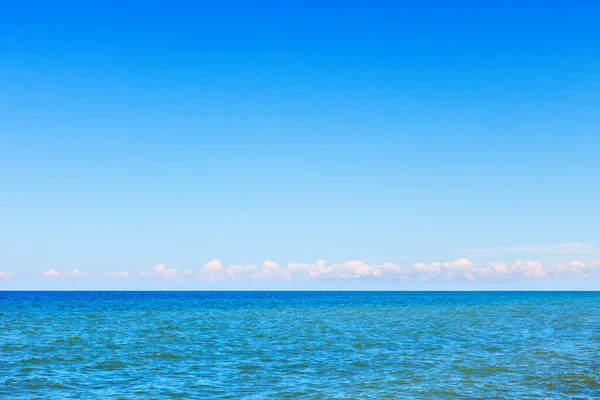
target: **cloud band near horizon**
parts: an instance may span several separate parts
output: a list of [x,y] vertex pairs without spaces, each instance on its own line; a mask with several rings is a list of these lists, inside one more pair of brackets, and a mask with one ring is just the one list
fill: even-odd
[[[235,264],[226,266],[218,260],[211,260],[198,270],[169,268],[162,264],[156,265],[152,271],[145,271],[137,274],[130,271],[110,271],[100,276],[109,279],[148,280],[159,282],[209,282],[290,281],[334,280],[358,280],[363,279],[413,281],[455,280],[477,281],[516,279],[544,279],[554,276],[568,276],[586,278],[600,274],[600,259],[576,260],[558,264],[548,265],[539,261],[518,259],[510,263],[496,262],[477,264],[465,258],[461,258],[454,261],[446,262],[417,263],[408,267],[389,262],[380,264],[370,264],[358,261],[328,264],[324,259],[311,263],[289,263],[283,266],[268,260],[256,265]],[[88,278],[94,276],[76,269],[62,274],[54,268],[42,271],[42,277],[48,280],[63,279]],[[7,281],[20,275],[0,270],[0,280]]]

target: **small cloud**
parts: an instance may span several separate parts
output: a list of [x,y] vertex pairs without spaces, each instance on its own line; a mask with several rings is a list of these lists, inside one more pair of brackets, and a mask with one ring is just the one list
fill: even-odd
[[586,262],[577,260],[575,260],[567,263],[558,265],[557,270],[558,274],[571,274],[577,276],[581,276],[588,277],[597,270],[597,267],[600,267],[600,264],[599,260],[590,260]]
[[6,280],[14,277],[14,275],[12,274],[10,274],[1,270],[0,271],[0,280]]
[[457,260],[449,263],[442,264],[446,267],[462,268],[475,266],[474,265],[474,264],[467,259],[465,258],[461,258]]
[[433,262],[428,264],[424,263],[418,263],[414,265],[414,269],[419,272],[421,272],[436,273],[436,274],[441,272],[442,264],[437,262]]
[[442,277],[449,279],[456,279],[457,277],[464,276],[466,277],[465,273],[470,273],[475,267],[472,262],[465,258],[461,258],[455,261],[447,262],[417,263],[413,267],[416,274],[420,275],[420,280],[430,280]]
[[185,281],[194,275],[191,271],[187,270],[169,269],[165,265],[161,264],[157,264],[155,267],[153,272],[144,272],[140,275],[143,277],[158,279],[169,281]]
[[277,263],[267,260],[262,263],[262,265],[254,271],[250,278],[253,279],[263,279],[268,280],[285,279],[286,277],[284,272]]
[[198,274],[198,278],[202,281],[207,281],[211,282],[216,281],[221,281],[225,279],[225,275],[226,271],[224,267],[220,261],[216,259],[213,259],[205,264],[203,268],[201,268]]
[[206,263],[204,268],[209,271],[222,271],[223,269],[222,263],[218,260],[214,259]]
[[326,260],[319,260],[314,263],[288,263],[285,268],[287,272],[287,276],[291,279],[297,279],[302,280],[321,277],[322,278],[327,276],[332,273],[332,268],[326,264]]
[[549,277],[549,273],[540,262],[527,260],[526,261],[520,260],[515,261],[510,267],[506,264],[501,262],[497,262],[485,265],[477,265],[464,257],[454,261],[448,262],[419,263],[414,265],[415,274],[419,275],[421,280],[429,280],[441,278],[446,279],[466,279],[472,281],[479,279],[506,279],[510,277],[520,277],[541,279]]
[[581,270],[581,269],[586,267],[585,263],[581,261],[576,260],[570,262],[565,265],[559,265],[558,267],[559,271],[574,272]]
[[104,276],[114,278],[127,278],[131,276],[130,272],[128,271],[120,271],[116,272],[110,272]]
[[48,278],[56,278],[61,276],[59,273],[59,272],[54,269],[49,269],[51,270],[47,270],[43,271],[43,277]]
[[269,280],[271,281],[281,279],[288,279],[289,276],[285,270],[280,267],[277,263],[268,260],[259,265],[232,265],[226,268],[226,273],[218,278],[221,280],[233,280],[237,281],[246,280]]
[[540,262],[532,261],[528,261],[516,260],[511,268],[511,272],[513,272],[524,277],[529,277],[539,279],[548,277],[548,273]]
[[49,269],[51,270],[47,270],[43,271],[43,277],[45,278],[49,278],[70,277],[83,277],[87,276],[87,274],[82,272],[78,269],[75,269],[69,272],[64,274],[60,274],[57,270],[53,269]]
[[406,272],[403,268],[391,263],[386,263],[381,265],[375,264],[368,264],[357,260],[334,264],[327,264],[325,260],[320,260],[315,263],[291,263],[286,266],[284,275],[289,279],[355,279],[371,277],[378,278],[382,278],[386,276],[396,276]]
[[409,276],[410,273],[408,268],[389,262],[376,266],[376,268],[372,274],[377,277],[376,271],[382,272],[380,276],[385,277],[399,277],[404,280],[410,279]]
[[475,281],[476,279],[475,275],[474,275],[471,273],[465,273],[465,275],[464,275],[467,280],[471,281]]
[[479,270],[478,275],[480,278],[489,279],[506,279],[508,275],[509,271],[508,267],[505,263],[501,262],[493,263],[487,267],[483,268]]
[[80,271],[81,270],[75,269],[74,270],[65,274],[64,276],[69,277],[83,277],[87,276],[87,274]]

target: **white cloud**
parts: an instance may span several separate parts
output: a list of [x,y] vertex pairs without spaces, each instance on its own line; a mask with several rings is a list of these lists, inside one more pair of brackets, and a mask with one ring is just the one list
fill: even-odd
[[[600,259],[577,259],[554,264],[527,259],[518,259],[513,262],[476,263],[466,258],[460,258],[453,261],[418,263],[408,267],[392,263],[372,264],[356,260],[330,264],[323,260],[310,263],[289,263],[282,266],[275,262],[267,260],[259,264],[236,264],[227,266],[218,260],[211,260],[196,272],[186,269],[167,268],[164,264],[159,264],[150,272],[145,272],[135,276],[128,271],[108,272],[102,276],[111,278],[134,279],[139,276],[159,281],[186,282],[224,282],[275,281],[351,280],[363,280],[397,282],[419,280],[424,281],[441,280],[483,281],[500,280],[526,280],[559,279],[570,276],[574,278],[583,279],[600,275]],[[47,279],[60,278],[82,278],[89,275],[77,269],[62,274],[55,269],[43,270],[42,276]],[[0,280],[12,279],[14,275],[0,270]]]
[[71,271],[64,274],[60,274],[57,270],[53,269],[51,269],[43,271],[43,277],[46,278],[70,277],[83,277],[87,276],[87,274],[82,272],[78,269],[75,269]]
[[588,277],[597,272],[600,268],[600,260],[591,259],[593,260],[586,261],[574,260],[567,263],[558,265],[557,272],[561,274],[569,274],[573,275],[578,276]]
[[43,271],[43,276],[46,278],[55,278],[60,276],[60,274],[54,269],[49,269],[51,270],[47,270]]
[[[418,263],[409,268],[392,263],[370,264],[358,260],[329,264],[324,260],[308,263],[289,263],[283,266],[269,260],[259,264],[236,264],[227,266],[218,260],[211,260],[195,273],[188,270],[169,269],[161,264],[157,265],[153,272],[141,274],[142,276],[174,281],[231,282],[297,280],[301,281],[320,280],[355,280],[360,279],[408,281],[415,279],[426,281],[441,279],[470,281],[520,279],[543,279],[563,273],[572,273],[585,276],[594,268],[600,269],[600,260],[586,262],[574,261],[548,268],[538,261],[518,259],[512,263],[498,262],[478,264],[464,257],[453,261]],[[115,273],[109,276],[119,276]]]
[[288,274],[288,279],[306,279],[324,277],[330,275],[332,271],[332,267],[328,266],[327,265],[325,260],[319,260],[315,263],[288,263],[286,267],[285,267]]
[[379,278],[396,276],[405,271],[402,268],[392,263],[379,264],[368,264],[357,260],[328,265],[324,260],[320,260],[315,263],[291,263],[286,266],[286,276],[290,279],[353,279],[372,277],[370,278]]
[[198,276],[201,281],[212,282],[216,281],[281,280],[341,279],[355,279],[367,277],[379,278],[406,275],[408,272],[406,268],[390,263],[380,265],[368,264],[358,261],[351,261],[334,264],[327,264],[325,260],[319,260],[313,263],[289,263],[283,267],[276,263],[269,260],[257,265],[250,265],[238,264],[225,267],[216,259],[206,264],[199,272]]
[[413,266],[414,270],[421,280],[432,280],[438,278],[442,270],[442,264],[438,262],[433,262],[428,264],[424,263],[418,263]]
[[205,281],[213,282],[214,281],[220,281],[224,280],[225,269],[222,264],[219,260],[214,259],[206,263],[204,267],[200,270],[198,275],[200,280]]
[[10,279],[11,278],[15,276],[12,274],[10,274],[1,270],[0,271],[0,280]]
[[476,279],[474,274],[475,270],[475,266],[472,262],[465,258],[461,258],[451,262],[446,262],[442,263],[446,273],[445,277],[448,279],[466,278],[468,280],[472,281]]
[[232,265],[227,268],[223,278],[225,280],[243,281],[244,280],[279,280],[288,279],[289,277],[286,270],[282,269],[277,263],[268,260],[259,265]]
[[452,262],[447,262],[443,263],[444,268],[445,267],[458,268],[466,268],[474,266],[472,262],[465,258],[462,258]]
[[187,270],[169,269],[165,265],[161,264],[157,264],[155,267],[153,272],[149,273],[142,273],[142,277],[146,277],[168,281],[184,281],[188,280],[194,275],[191,271]]
[[418,263],[414,265],[414,269],[419,272],[423,272],[437,274],[441,272],[442,264],[438,262],[433,262],[429,264],[423,263]]
[[581,261],[576,260],[570,262],[566,264],[560,264],[558,267],[558,271],[561,272],[567,272],[577,274],[579,274],[582,269],[586,267],[585,263]]
[[111,278],[127,278],[131,277],[131,275],[129,271],[120,271],[116,272],[110,272],[104,276]]
[[64,276],[71,277],[82,277],[87,276],[87,274],[80,271],[81,270],[75,269],[74,270],[65,274]]
[[501,262],[497,262],[490,265],[479,270],[477,276],[484,279],[505,279],[508,277],[509,269],[506,263]]
[[513,273],[518,276],[528,277],[535,278],[539,279],[548,277],[548,273],[540,262],[532,261],[523,261],[519,259],[514,262],[510,270]]
[[[465,258],[461,258],[455,261],[447,262],[417,263],[413,267],[414,274],[418,276],[421,280],[446,279],[465,279],[471,281],[482,279],[491,279],[528,278],[539,279],[548,278],[553,271],[547,270],[541,262],[528,260],[517,260],[509,266],[503,262],[496,262],[488,264],[478,265]],[[579,265],[571,263],[570,266]]]
[[461,277],[471,280],[474,278],[473,271],[475,266],[472,262],[465,258],[461,258],[455,261],[445,262],[418,263],[413,266],[415,273],[418,274],[421,280],[430,280],[442,277],[448,279],[454,279]]
[[406,267],[402,266],[389,262],[378,266],[372,273],[375,276],[398,277],[403,280],[409,280],[410,270]]
[[206,263],[204,268],[208,271],[219,272],[223,270],[223,268],[222,263],[218,260],[215,259]]
[[268,260],[263,262],[259,268],[254,268],[251,274],[250,279],[261,279],[270,280],[283,279],[287,279],[287,276],[285,272],[277,263]]

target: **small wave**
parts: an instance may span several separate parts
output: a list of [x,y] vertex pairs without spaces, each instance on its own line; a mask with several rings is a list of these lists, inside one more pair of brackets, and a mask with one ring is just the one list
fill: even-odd
[[369,364],[365,362],[360,361],[356,361],[351,363],[352,366],[359,367],[361,368],[368,367]]
[[260,366],[251,364],[247,364],[249,365],[239,365],[237,368],[242,371],[244,371],[257,370],[261,368]]
[[168,359],[181,359],[182,357],[176,354],[170,353],[153,353],[153,354],[149,356],[149,358]]
[[42,357],[31,357],[31,358],[20,360],[21,363],[38,365],[41,364],[47,364],[52,362],[52,360],[48,358]]
[[96,364],[93,368],[101,370],[116,370],[126,368],[127,366],[126,364],[120,361],[116,360],[112,361],[106,361]]

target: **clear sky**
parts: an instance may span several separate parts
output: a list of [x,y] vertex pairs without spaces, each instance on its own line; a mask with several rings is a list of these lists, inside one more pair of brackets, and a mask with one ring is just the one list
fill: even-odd
[[474,289],[499,288],[600,288],[600,4],[590,1],[401,1],[329,2],[317,1],[194,2],[26,1],[0,1],[0,289],[31,288],[189,288]]

